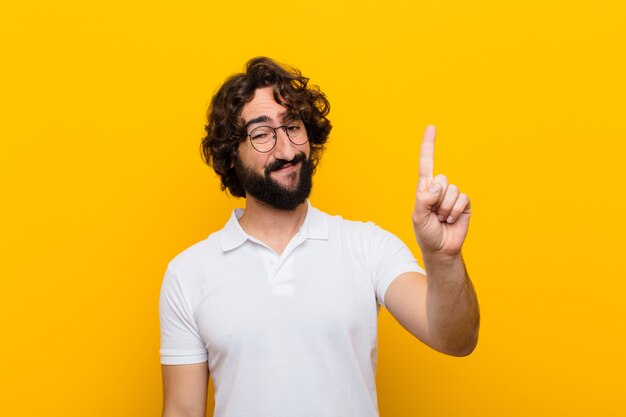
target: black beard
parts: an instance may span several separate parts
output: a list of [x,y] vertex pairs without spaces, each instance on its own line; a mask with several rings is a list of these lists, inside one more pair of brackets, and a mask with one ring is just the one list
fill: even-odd
[[[291,161],[281,160],[276,160],[264,170],[264,176],[257,174],[249,168],[242,164],[239,158],[235,158],[235,171],[240,182],[247,195],[251,195],[261,202],[277,209],[291,211],[307,200],[310,194],[312,189],[313,164],[311,160],[306,158],[303,153],[298,153]],[[300,162],[301,164],[298,183],[294,189],[290,190],[285,188],[270,177],[271,172],[279,169],[288,164],[296,164]]]

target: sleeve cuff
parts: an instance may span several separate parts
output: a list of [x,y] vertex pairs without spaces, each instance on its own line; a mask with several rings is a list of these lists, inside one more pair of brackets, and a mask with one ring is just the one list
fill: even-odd
[[206,362],[208,359],[208,353],[200,351],[175,351],[161,350],[160,352],[161,364],[166,365],[173,365],[192,364]]
[[404,273],[409,272],[415,272],[420,273],[425,275],[425,271],[416,263],[410,265],[406,265],[395,268],[386,274],[379,282],[377,292],[379,296],[378,303],[386,308],[384,301],[384,297],[389,286],[396,278]]

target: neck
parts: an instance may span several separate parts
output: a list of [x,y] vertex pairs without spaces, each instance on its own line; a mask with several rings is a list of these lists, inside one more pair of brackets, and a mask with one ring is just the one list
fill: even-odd
[[263,242],[280,255],[283,251],[289,242],[298,231],[305,219],[308,206],[306,202],[302,203],[292,211],[280,210],[262,203],[248,195],[246,198],[246,208],[243,215],[239,219],[239,224],[246,233]]

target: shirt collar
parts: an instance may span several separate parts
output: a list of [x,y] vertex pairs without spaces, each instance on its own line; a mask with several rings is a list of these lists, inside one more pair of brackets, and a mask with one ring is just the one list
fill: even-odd
[[328,239],[328,220],[326,215],[312,206],[307,199],[308,210],[307,208],[307,214],[300,230],[304,238],[326,240]]
[[[234,209],[228,221],[220,233],[221,247],[224,252],[237,248],[251,238],[241,227],[238,220],[244,213],[243,209],[238,208]],[[300,229],[301,236],[305,239],[315,239],[328,240],[328,219],[323,213],[313,207],[307,199],[307,213],[304,221]]]

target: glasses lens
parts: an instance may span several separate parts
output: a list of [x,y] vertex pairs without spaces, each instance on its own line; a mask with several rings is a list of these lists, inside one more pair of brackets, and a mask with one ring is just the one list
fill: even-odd
[[301,121],[296,121],[291,123],[287,126],[285,130],[288,136],[292,143],[299,145],[305,144],[308,140],[307,133],[306,135],[306,130],[303,125]]
[[274,146],[275,141],[274,136],[274,132],[272,128],[266,126],[262,126],[256,128],[251,131],[250,135],[251,143],[255,149],[261,152],[267,152],[271,150]]

